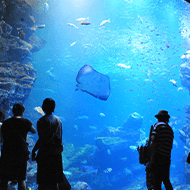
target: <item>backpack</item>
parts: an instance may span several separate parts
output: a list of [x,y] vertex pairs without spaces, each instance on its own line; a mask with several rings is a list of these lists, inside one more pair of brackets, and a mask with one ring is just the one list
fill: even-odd
[[139,145],[137,149],[139,153],[139,163],[145,165],[149,162],[151,156],[150,147],[151,138],[153,127],[153,126],[152,124],[149,135],[149,139],[146,143],[145,145],[141,145],[139,148]]

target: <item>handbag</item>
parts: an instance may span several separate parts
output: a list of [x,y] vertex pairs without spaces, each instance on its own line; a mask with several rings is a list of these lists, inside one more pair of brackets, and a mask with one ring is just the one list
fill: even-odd
[[152,124],[149,135],[149,139],[146,143],[145,145],[141,145],[139,148],[139,145],[137,149],[139,153],[139,163],[145,165],[149,162],[150,158],[150,146],[151,138],[153,127],[153,126]]

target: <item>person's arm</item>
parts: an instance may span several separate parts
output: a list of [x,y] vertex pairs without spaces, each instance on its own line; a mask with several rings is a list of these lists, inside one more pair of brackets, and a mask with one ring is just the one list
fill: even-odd
[[33,135],[34,134],[36,133],[36,130],[32,125],[30,131]]
[[39,139],[38,139],[33,149],[32,150],[32,161],[35,161],[36,159],[36,152],[39,148],[40,146]]
[[40,144],[39,139],[38,139],[33,149],[32,148],[32,152],[36,152],[39,148]]

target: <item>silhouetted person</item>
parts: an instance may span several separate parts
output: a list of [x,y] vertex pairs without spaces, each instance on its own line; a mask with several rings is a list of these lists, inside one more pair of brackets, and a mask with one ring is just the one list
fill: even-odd
[[[38,189],[41,190],[56,190],[57,188],[58,183],[59,185],[59,190],[64,189],[63,184],[63,174],[62,153],[63,149],[62,140],[62,123],[60,119],[56,116],[52,114],[54,112],[55,106],[55,102],[54,100],[50,98],[46,98],[43,102],[42,106],[42,110],[45,112],[45,116],[41,117],[37,122],[37,129],[39,138],[34,147],[32,151],[32,160],[36,160],[37,164],[37,183],[39,184]],[[36,151],[38,150],[37,157],[36,155]]]
[[25,190],[26,188],[25,182],[26,176],[27,163],[28,157],[28,148],[26,142],[27,133],[30,132],[34,134],[36,131],[32,124],[28,119],[22,118],[23,114],[25,110],[24,106],[20,103],[15,103],[12,110],[14,116],[4,121],[2,127],[1,127],[3,142],[3,144],[1,152],[1,160],[2,164],[1,173],[1,182],[0,189],[3,190],[7,190],[8,180],[15,181],[15,179],[18,183],[18,190]]
[[154,124],[154,125],[151,138],[152,139],[151,150],[151,155],[150,168],[151,166],[153,170],[154,180],[154,190],[161,190],[161,186],[162,182],[164,183],[166,190],[173,190],[169,177],[171,158],[171,150],[173,146],[173,142],[174,134],[172,129],[168,124],[170,116],[169,116],[167,111],[163,110],[160,110],[157,115],[154,116],[157,118],[158,122]]

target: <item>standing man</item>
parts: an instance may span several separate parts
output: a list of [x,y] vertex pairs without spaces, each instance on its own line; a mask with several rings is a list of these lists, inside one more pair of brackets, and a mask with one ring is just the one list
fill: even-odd
[[169,177],[170,170],[171,156],[171,150],[173,146],[173,142],[174,134],[172,129],[168,124],[170,116],[169,116],[167,111],[163,110],[160,110],[157,115],[155,115],[158,121],[154,126],[151,138],[152,139],[151,152],[151,166],[153,170],[155,184],[153,185],[155,186],[154,190],[161,190],[161,186],[162,182],[164,183],[166,190],[173,190]]
[[[71,188],[70,184],[69,183],[65,177],[63,172],[62,153],[63,149],[62,140],[62,123],[59,117],[55,116],[53,113],[56,105],[54,100],[50,98],[46,98],[43,102],[42,107],[42,109],[45,113],[45,115],[38,120],[37,123],[37,129],[39,138],[36,143],[32,151],[32,161],[36,160],[37,164],[37,183],[39,184],[38,189],[39,190],[57,190],[57,186],[59,186],[59,190],[70,190]],[[36,155],[36,151],[38,151],[37,156]],[[63,183],[66,181],[68,183]]]
[[36,131],[32,124],[28,119],[22,118],[23,114],[25,110],[24,106],[20,103],[15,103],[12,110],[14,116],[4,121],[2,126],[1,129],[3,141],[3,146],[1,152],[1,180],[0,189],[3,190],[7,190],[8,182],[9,181],[15,181],[15,179],[18,183],[18,190],[25,190],[26,188],[25,182],[26,176],[27,162],[29,154],[28,148],[26,142],[27,133],[30,132],[34,134]]

